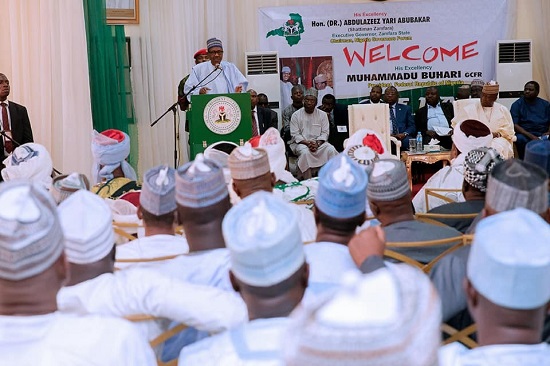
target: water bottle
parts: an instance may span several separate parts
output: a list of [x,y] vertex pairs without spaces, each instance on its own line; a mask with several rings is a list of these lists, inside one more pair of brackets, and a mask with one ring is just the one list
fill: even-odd
[[416,148],[417,152],[422,152],[423,150],[423,138],[421,133],[420,130],[417,134],[416,139]]

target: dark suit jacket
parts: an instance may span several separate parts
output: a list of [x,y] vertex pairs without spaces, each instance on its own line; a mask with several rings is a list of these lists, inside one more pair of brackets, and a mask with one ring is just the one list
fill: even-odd
[[[415,118],[415,123],[417,131],[422,132],[424,143],[428,143],[431,139],[426,133],[427,129],[428,117],[428,111],[427,104],[416,111]],[[440,102],[441,108],[448,122],[450,129],[451,125],[451,121],[454,116],[454,111],[452,103],[448,102]],[[443,147],[450,149],[452,142],[450,136],[442,136],[440,140]]]
[[[329,121],[331,122],[329,135],[328,142],[334,146],[338,152],[343,152],[343,143],[345,139],[349,138],[349,131],[348,106],[340,103],[336,103],[333,111],[334,117],[334,121]],[[338,126],[346,126],[345,132],[338,132]]]
[[259,131],[260,135],[265,133],[265,132],[268,128],[273,127],[277,130],[278,125],[277,120],[273,120],[271,110],[268,108],[259,107],[258,105],[257,109],[257,113],[256,113],[258,121],[259,127]]
[[[25,107],[11,101],[7,101],[9,102],[8,108],[11,120],[11,130],[13,139],[20,144],[24,144],[26,143],[33,142],[33,136],[31,127],[27,111]],[[1,165],[0,168],[4,168],[3,164],[1,162],[5,159],[3,138],[0,138],[0,155],[2,156],[2,160],[0,162]]]
[[408,150],[409,145],[408,141],[410,137],[414,138],[416,130],[414,121],[413,119],[411,107],[404,104],[396,103],[395,106],[396,121],[398,133],[408,133],[408,137],[402,140],[402,145],[401,150]]

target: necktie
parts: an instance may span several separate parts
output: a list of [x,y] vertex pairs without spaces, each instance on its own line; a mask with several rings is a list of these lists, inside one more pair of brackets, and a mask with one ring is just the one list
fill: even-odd
[[[7,108],[7,104],[5,103],[0,103],[1,105],[2,112],[3,130],[5,133],[11,137],[11,131],[9,126],[9,122]],[[8,138],[4,138],[4,147],[7,153],[11,153],[13,150],[13,143]]]
[[390,106],[390,118],[391,130],[391,134],[394,135],[398,133],[396,123],[395,109],[394,111],[395,106]]
[[259,135],[258,130],[257,122],[255,112],[257,111],[253,110],[252,111],[252,137],[257,136]]

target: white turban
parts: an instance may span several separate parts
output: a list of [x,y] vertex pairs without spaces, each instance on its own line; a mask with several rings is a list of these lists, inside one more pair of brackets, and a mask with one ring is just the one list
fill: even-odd
[[[130,150],[130,138],[126,133],[116,130],[109,130],[99,133],[94,129],[92,139],[92,153],[94,161],[92,171],[92,178],[93,184],[99,183],[104,179],[109,180],[113,178],[113,171],[119,167],[121,167],[125,177],[132,180],[136,180],[137,176],[134,170],[131,166],[125,159],[129,156]],[[107,132],[117,133],[116,135],[124,138],[118,139],[109,137],[105,134]]]
[[[472,150],[483,147],[494,147],[490,145],[492,144],[493,138],[492,133],[487,129],[489,131],[487,135],[481,136],[476,137],[475,134],[479,134],[479,129],[474,130],[476,133],[471,133],[467,136],[462,127],[463,124],[466,123],[475,127],[476,124],[482,125],[482,123],[477,121],[471,120],[466,120],[458,123],[454,128],[452,138],[453,141],[458,150],[465,156],[469,152]],[[497,148],[496,150],[500,152]]]
[[17,179],[26,179],[39,184],[43,187],[49,190],[51,186],[52,182],[51,176],[53,168],[52,160],[48,151],[44,146],[36,143],[26,143],[16,148],[3,162],[5,166],[1,173],[4,180],[7,181]]
[[260,138],[258,147],[266,151],[269,161],[271,171],[275,174],[277,180],[280,180],[286,183],[296,182],[297,180],[290,172],[286,170],[286,164],[287,164],[285,152],[285,145],[283,139],[281,138],[278,130],[272,127],[270,127]]

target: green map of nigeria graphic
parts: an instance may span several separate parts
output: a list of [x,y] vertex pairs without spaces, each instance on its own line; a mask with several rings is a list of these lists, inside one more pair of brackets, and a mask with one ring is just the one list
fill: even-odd
[[290,13],[289,16],[290,19],[286,21],[282,27],[272,30],[267,33],[266,38],[273,36],[284,36],[289,46],[297,45],[301,39],[301,34],[305,32],[301,15],[296,13]]

